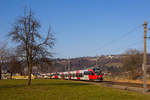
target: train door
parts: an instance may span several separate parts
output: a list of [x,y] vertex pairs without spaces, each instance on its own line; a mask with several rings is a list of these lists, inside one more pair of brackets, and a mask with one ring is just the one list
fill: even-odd
[[79,73],[81,72],[78,70],[76,70],[76,76],[77,80],[80,80]]
[[81,80],[89,80],[89,76],[84,74],[87,70],[80,70],[80,75],[79,75]]

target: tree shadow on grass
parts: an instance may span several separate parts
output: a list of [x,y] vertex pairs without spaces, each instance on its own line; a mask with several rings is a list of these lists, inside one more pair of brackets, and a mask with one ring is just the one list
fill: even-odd
[[90,85],[86,83],[36,83],[38,84],[33,84],[33,85],[46,86],[53,85],[60,86],[64,85],[65,86],[77,86]]
[[9,88],[19,88],[27,86],[23,84],[12,85],[8,84],[10,85],[4,85],[0,86],[0,89]]
[[[35,86],[79,86],[90,85],[92,84],[82,83],[54,83],[48,82],[50,83],[32,83],[31,86],[29,86],[29,88]],[[21,88],[28,87],[26,84],[18,84],[14,85],[15,84],[11,85],[4,85],[0,86],[0,89],[11,88]]]

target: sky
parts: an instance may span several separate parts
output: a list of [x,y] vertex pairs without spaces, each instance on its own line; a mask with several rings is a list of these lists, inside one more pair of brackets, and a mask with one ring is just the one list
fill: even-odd
[[[52,30],[55,34],[56,39],[55,46],[51,51],[54,53],[54,57],[65,58],[70,58],[101,55],[119,54],[123,53],[127,50],[132,48],[134,49],[143,50],[143,28],[142,24],[146,21],[150,22],[150,0],[0,0],[0,42],[3,43],[8,42],[9,46],[13,46],[16,44],[11,42],[7,35],[12,29],[12,27],[16,20],[24,14],[24,10],[25,4],[29,10],[30,7],[34,13],[36,17],[40,22],[42,26],[41,31],[42,36],[45,36],[49,26],[51,26]],[[149,40],[147,42],[147,46],[150,47]],[[146,33],[149,34],[150,32]],[[148,50],[149,52],[149,47]]]

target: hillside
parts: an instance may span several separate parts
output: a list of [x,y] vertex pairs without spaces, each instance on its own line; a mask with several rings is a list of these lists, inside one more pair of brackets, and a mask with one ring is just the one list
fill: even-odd
[[[117,71],[118,73],[118,70],[121,70],[120,56],[116,55],[117,56],[112,55],[114,56],[108,56],[92,57],[86,57],[76,58],[70,59],[70,62],[71,70],[76,70],[85,69],[87,68],[96,66],[96,59],[97,61],[97,65],[99,68],[100,66],[102,70],[107,70],[113,72]],[[66,59],[57,59],[53,60],[53,65],[48,69],[50,69],[50,73],[51,72],[59,71],[59,72],[63,71],[67,71],[68,69],[68,60]]]

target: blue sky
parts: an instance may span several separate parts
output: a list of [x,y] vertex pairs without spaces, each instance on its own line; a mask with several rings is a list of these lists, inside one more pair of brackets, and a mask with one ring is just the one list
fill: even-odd
[[[130,48],[135,48],[143,51],[143,29],[142,25],[144,22],[144,20],[150,21],[150,0],[0,0],[0,14],[1,12],[0,21],[0,41],[3,42],[10,40],[6,35],[11,31],[13,24],[18,17],[23,15],[24,8],[25,4],[27,7],[32,9],[36,16],[38,20],[40,20],[42,27],[41,29],[42,35],[46,34],[49,24],[52,28],[53,32],[56,32],[56,45],[52,51],[55,53],[54,57],[66,58],[67,57],[74,57],[93,56],[105,54],[119,54],[125,51]],[[11,42],[10,46],[14,46]],[[149,44],[148,45],[150,48]]]

